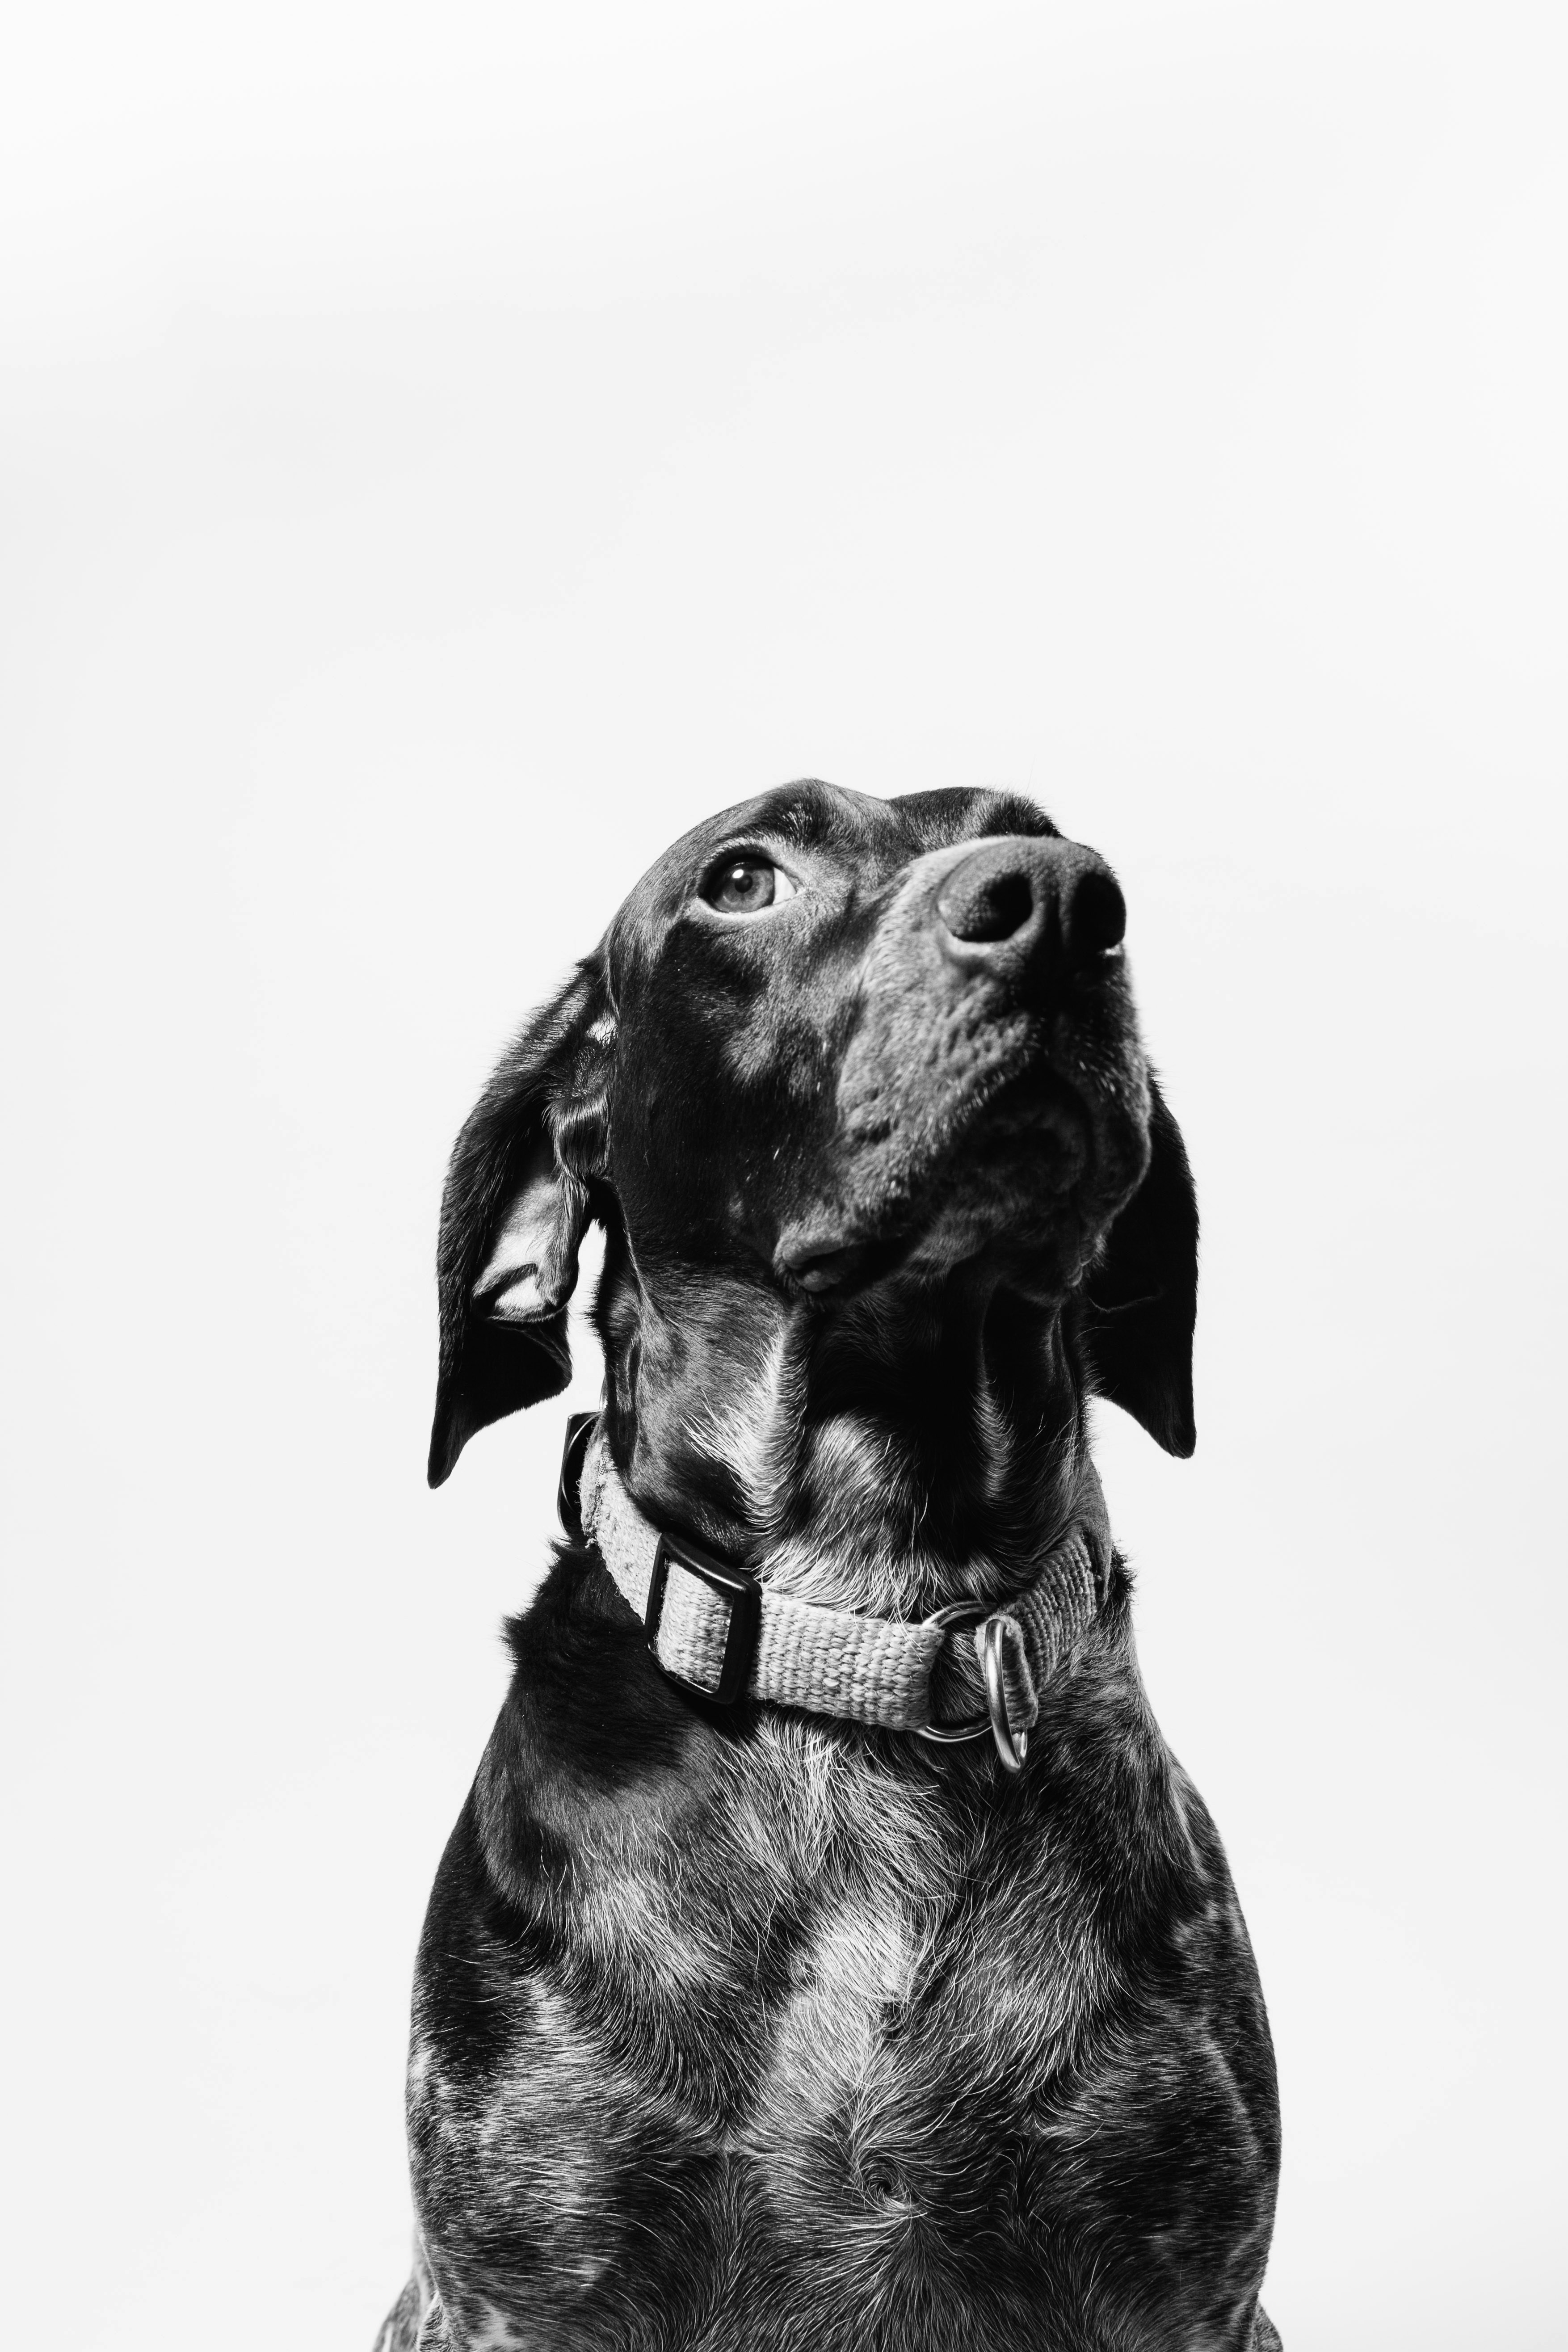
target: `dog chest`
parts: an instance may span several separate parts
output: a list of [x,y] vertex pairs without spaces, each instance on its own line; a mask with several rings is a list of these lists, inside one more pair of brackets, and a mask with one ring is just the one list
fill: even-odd
[[[582,1807],[569,1844],[531,1813],[496,1870],[479,1792],[453,1841],[426,1929],[409,2093],[416,2189],[431,2263],[450,2303],[585,2330],[583,2342],[618,2343],[629,2312],[656,2313],[670,2344],[866,2341],[843,2332],[866,2307],[907,2316],[952,2303],[942,2342],[1037,2342],[1042,2297],[1070,2309],[1098,2201],[1094,2147],[1120,2141],[1094,2096],[1095,2057],[1115,2003],[1119,1962],[1097,1926],[1098,1902],[1020,1798],[988,1818],[956,1801],[951,1782],[848,1769],[838,1743],[788,1722],[744,1746],[698,1741],[667,1787]],[[1203,2023],[1176,2004],[1160,2024],[1162,2077],[1175,2089],[1204,2075]],[[782,2295],[781,2334],[723,2333],[730,2280]],[[1222,2161],[1237,2121],[1208,2100]],[[1115,2103],[1136,2105],[1137,2085],[1123,2067]]]

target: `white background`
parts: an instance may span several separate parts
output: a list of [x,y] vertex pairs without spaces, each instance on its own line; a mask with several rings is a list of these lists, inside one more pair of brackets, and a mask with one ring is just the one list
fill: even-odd
[[400,2075],[412,1954],[427,1886],[504,1685],[498,1625],[543,1565],[563,1403],[484,1435],[438,1496],[422,1483],[435,1345],[431,1256],[443,1157],[497,1049],[672,835],[720,805],[804,772],[877,793],[975,782],[1028,788],[1122,876],[1147,1030],[1193,1150],[1205,1215],[1195,1460],[1173,1465],[1107,1410],[1101,1454],[1156,1710],[1221,1822],[1257,1943],[1280,2054],[1287,2154],[1268,2298],[1289,2347],[1560,2346],[1563,2315],[1563,798],[1568,736],[1568,188],[1561,12],[1459,5],[739,6],[89,8],[62,3],[12,18],[0,72],[0,766],[5,786],[6,1645],[8,2340],[88,2347],[365,2347],[407,2263]]

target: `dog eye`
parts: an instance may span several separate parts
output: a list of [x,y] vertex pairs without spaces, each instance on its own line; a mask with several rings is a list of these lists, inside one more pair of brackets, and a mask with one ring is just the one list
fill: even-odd
[[702,885],[701,897],[720,912],[742,914],[761,911],[796,894],[796,885],[783,870],[760,855],[748,853],[724,859],[711,870]]

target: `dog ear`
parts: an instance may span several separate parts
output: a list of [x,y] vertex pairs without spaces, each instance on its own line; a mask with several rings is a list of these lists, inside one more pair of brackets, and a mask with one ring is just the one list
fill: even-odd
[[432,1487],[445,1482],[468,1438],[495,1420],[563,1390],[572,1372],[566,1316],[589,1213],[589,1183],[603,1171],[609,1048],[615,1027],[598,960],[584,964],[552,1004],[526,1028],[500,1065],[456,1142],[443,1197],[437,1253],[440,1339],[438,1383],[427,1473]]
[[1093,1389],[1131,1414],[1167,1452],[1185,1458],[1195,1445],[1191,1352],[1196,1309],[1198,1217],[1195,1192],[1181,1132],[1151,1074],[1151,1157],[1146,1174],[1112,1224],[1102,1255],[1087,1279],[1082,1330]]

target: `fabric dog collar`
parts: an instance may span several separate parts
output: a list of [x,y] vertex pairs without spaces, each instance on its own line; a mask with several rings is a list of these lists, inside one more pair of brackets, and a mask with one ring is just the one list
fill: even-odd
[[[978,1601],[960,1601],[914,1624],[802,1601],[647,1520],[614,1465],[597,1415],[573,1415],[569,1421],[560,1489],[563,1522],[595,1543],[619,1591],[645,1624],[649,1648],[668,1677],[699,1695],[726,1706],[744,1695],[949,1743],[992,1734],[1005,1767],[1020,1769],[1045,1686],[1093,1622],[1108,1584],[1111,1551],[1102,1491],[1090,1467],[1082,1517],[1047,1557],[1031,1586],[993,1611]],[[972,1631],[972,1658],[965,1680],[984,1693],[984,1706],[954,1721],[932,1721],[931,1675],[951,1631]]]

